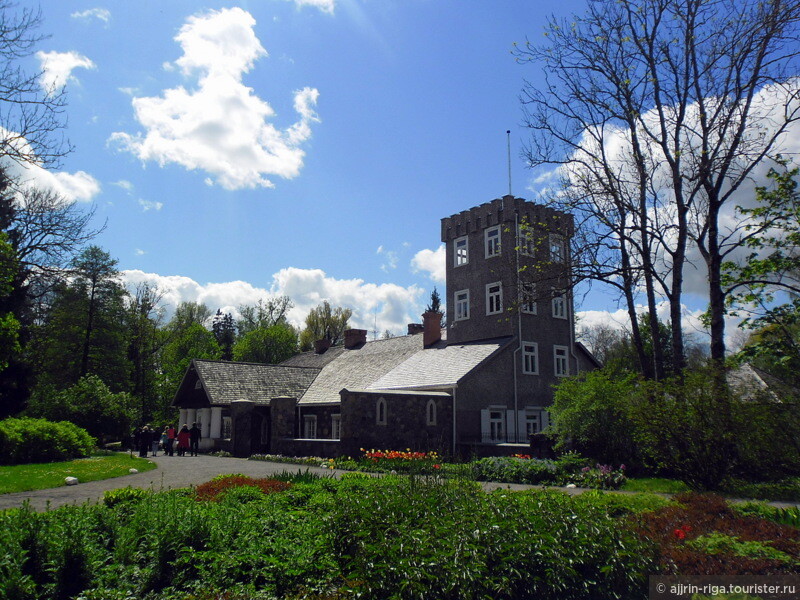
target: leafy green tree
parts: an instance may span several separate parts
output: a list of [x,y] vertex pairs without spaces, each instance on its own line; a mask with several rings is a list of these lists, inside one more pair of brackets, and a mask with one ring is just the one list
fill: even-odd
[[288,311],[294,306],[288,296],[282,295],[264,300],[260,300],[254,305],[242,305],[238,308],[240,316],[236,323],[237,330],[240,337],[245,335],[256,328],[268,328],[279,323],[286,323]]
[[556,389],[553,404],[550,408],[552,422],[547,433],[556,440],[556,449],[572,448],[584,455],[607,464],[631,464],[639,461],[633,435],[633,425],[628,415],[630,397],[636,385],[637,377],[632,374],[621,376],[612,369],[600,369],[563,380]]
[[219,308],[212,322],[212,331],[221,351],[221,359],[230,361],[233,356],[233,346],[236,340],[236,329],[232,315],[228,313],[223,314]]
[[296,330],[286,323],[279,323],[266,328],[257,328],[240,337],[233,348],[233,357],[236,361],[264,363],[269,364],[277,364],[289,358],[297,352],[298,344],[298,336]]
[[116,262],[106,251],[92,245],[73,261],[73,279],[56,287],[43,325],[37,329],[34,350],[40,383],[51,383],[60,389],[73,385],[86,374],[96,374],[114,391],[125,391],[129,389],[131,368],[127,356],[126,301],[127,293],[119,282]]
[[160,405],[164,404],[164,400],[159,392],[158,375],[161,369],[160,354],[168,339],[167,332],[162,328],[163,310],[159,305],[162,295],[155,287],[145,283],[138,286],[129,301],[126,312],[128,356],[131,366],[131,392],[138,402],[143,420],[150,420]]
[[162,395],[171,401],[192,359],[210,359],[215,360],[221,358],[221,351],[213,333],[200,324],[195,322],[182,330],[171,334],[170,340],[163,349],[161,365],[162,373]]
[[26,412],[27,416],[43,418],[53,421],[68,421],[84,429],[101,443],[105,440],[124,440],[129,436],[132,424],[138,420],[137,401],[127,392],[114,393],[97,375],[87,375],[79,380],[76,384],[60,392],[46,386],[38,388],[32,397]]
[[[4,312],[0,307],[0,371],[6,369],[10,361],[21,349],[19,344],[20,324],[12,312]],[[12,246],[7,242],[8,236],[0,230],[0,301],[13,294],[13,283],[17,270],[16,256]]]
[[181,302],[176,308],[175,312],[167,327],[172,331],[183,331],[193,324],[198,324],[204,326],[212,316],[211,310],[204,303],[188,302]]
[[349,320],[352,315],[352,309],[339,307],[333,308],[326,299],[322,304],[311,310],[305,321],[305,327],[300,335],[300,350],[308,350],[312,349],[315,341],[322,339],[329,339],[332,345],[338,344],[343,338],[344,331],[350,327]]

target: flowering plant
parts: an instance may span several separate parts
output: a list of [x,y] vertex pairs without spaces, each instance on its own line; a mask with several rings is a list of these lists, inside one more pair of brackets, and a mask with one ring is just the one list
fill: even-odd
[[595,467],[583,467],[580,472],[576,475],[574,483],[579,486],[602,489],[618,489],[626,482],[625,469],[625,465],[620,465],[619,468],[615,469],[609,465],[602,465],[598,463]]

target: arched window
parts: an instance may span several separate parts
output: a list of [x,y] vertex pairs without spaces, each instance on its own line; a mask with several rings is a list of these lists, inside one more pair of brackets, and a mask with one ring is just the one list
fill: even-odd
[[437,423],[437,407],[435,402],[432,398],[427,402],[426,411],[426,420],[428,426],[435,426]]
[[386,425],[387,421],[387,408],[385,399],[381,397],[378,399],[376,407],[376,425]]

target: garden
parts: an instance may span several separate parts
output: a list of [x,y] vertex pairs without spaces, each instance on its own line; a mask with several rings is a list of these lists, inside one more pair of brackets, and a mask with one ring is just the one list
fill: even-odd
[[241,475],[221,476],[196,488],[155,493],[126,487],[106,494],[102,502],[37,513],[26,507],[0,512],[0,598],[34,599],[145,600],[316,598],[493,599],[646,598],[648,574],[800,574],[800,512],[754,503],[735,508],[716,496],[684,494],[673,500],[649,494],[623,495],[594,491],[573,497],[557,491],[485,492],[473,481],[432,476],[372,476],[354,471],[337,479],[315,475],[307,470],[257,480]]

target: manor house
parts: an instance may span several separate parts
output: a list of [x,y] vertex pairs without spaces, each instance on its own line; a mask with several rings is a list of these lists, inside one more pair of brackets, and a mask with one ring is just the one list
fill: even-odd
[[200,423],[203,449],[225,449],[240,457],[258,453],[317,456],[357,455],[360,448],[436,450],[445,455],[489,455],[524,451],[530,439],[548,425],[548,407],[552,402],[553,386],[560,378],[599,366],[589,352],[575,340],[573,306],[568,278],[569,240],[574,226],[570,215],[509,195],[442,219],[440,240],[446,245],[446,327],[442,330],[440,313],[424,313],[422,324],[409,324],[407,336],[367,341],[367,330],[349,329],[343,345],[331,347],[328,340],[318,340],[314,351],[299,354],[278,365],[192,360],[172,403],[180,409],[180,423]]

